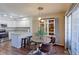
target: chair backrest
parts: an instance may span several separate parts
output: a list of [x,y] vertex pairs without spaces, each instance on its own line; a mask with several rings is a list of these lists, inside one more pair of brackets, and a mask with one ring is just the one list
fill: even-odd
[[54,45],[55,41],[55,37],[50,37],[51,41],[50,43],[53,43]]
[[27,43],[28,45],[31,41],[32,36],[28,36],[27,39]]

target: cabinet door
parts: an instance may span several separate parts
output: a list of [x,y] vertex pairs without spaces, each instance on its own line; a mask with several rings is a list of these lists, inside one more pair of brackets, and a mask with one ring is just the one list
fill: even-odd
[[8,27],[15,27],[16,26],[15,21],[6,21],[8,25]]
[[22,20],[18,21],[15,22],[17,28],[18,27],[30,27],[30,23],[31,25],[30,20],[24,21],[26,20],[20,21]]
[[11,36],[12,41],[11,39],[11,45],[16,48],[21,48],[21,39],[19,35],[15,34],[12,33]]

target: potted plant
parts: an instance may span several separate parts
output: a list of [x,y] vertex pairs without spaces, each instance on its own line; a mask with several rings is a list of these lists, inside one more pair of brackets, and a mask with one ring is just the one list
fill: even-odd
[[47,36],[47,31],[46,33],[42,27],[40,27],[40,29],[35,33],[37,37],[38,36],[40,40],[43,40],[43,38],[46,34]]

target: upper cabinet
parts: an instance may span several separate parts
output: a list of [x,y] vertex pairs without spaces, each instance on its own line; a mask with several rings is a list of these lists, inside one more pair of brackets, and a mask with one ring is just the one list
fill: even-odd
[[55,19],[50,19],[49,22],[48,26],[49,24],[49,35],[54,35],[55,27]]
[[31,27],[32,23],[32,22],[31,18],[29,18],[25,20],[2,20],[1,19],[0,24],[7,24],[7,27]]
[[55,33],[55,19],[45,19],[43,22],[41,19],[40,23],[40,27],[42,27],[43,28],[46,33],[47,31],[47,35],[54,35]]
[[31,20],[29,18],[28,20],[20,21],[16,21],[15,23],[15,27],[30,27],[31,25]]
[[4,21],[7,23],[7,27],[15,27],[16,25],[16,23],[15,25],[16,21]]

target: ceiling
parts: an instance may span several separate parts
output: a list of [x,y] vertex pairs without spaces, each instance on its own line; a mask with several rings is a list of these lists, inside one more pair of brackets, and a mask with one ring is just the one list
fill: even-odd
[[7,14],[15,16],[19,15],[20,16],[35,16],[39,15],[39,10],[37,8],[39,7],[43,7],[44,8],[41,12],[43,15],[48,14],[55,13],[64,12],[70,7],[71,3],[8,3],[10,4],[7,3],[3,4],[2,2],[0,5],[0,14]]

